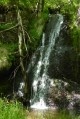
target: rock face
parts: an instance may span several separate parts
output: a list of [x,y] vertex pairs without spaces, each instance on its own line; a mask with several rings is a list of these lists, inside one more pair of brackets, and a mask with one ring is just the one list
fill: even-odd
[[[49,76],[52,78],[60,78],[66,80],[64,79],[69,79],[73,81],[79,82],[78,78],[79,80],[80,78],[80,74],[79,76],[80,69],[79,64],[80,66],[80,59],[77,53],[74,49],[71,44],[72,44],[71,40],[70,39],[69,33],[67,33],[67,26],[65,25],[65,21],[60,32],[60,34],[58,38],[56,39],[56,43],[54,48],[52,48],[52,50],[49,61],[49,70],[48,68]],[[78,56],[78,61],[77,59]]]
[[50,62],[49,68],[48,72],[49,70],[49,76],[52,78],[56,77],[54,78],[69,79],[73,79],[73,73],[72,69],[74,64],[73,65],[73,61],[72,57],[75,57],[75,53],[73,49],[70,45],[70,39],[67,33],[66,32],[64,25],[63,23],[63,27],[61,31],[59,36],[56,41],[55,47],[53,48],[51,53],[49,62]]
[[[78,82],[78,80],[76,81],[76,79],[80,77],[78,72],[79,68],[75,65],[79,63],[78,62],[76,59],[77,54],[71,44],[72,44],[67,28],[67,26],[64,21],[64,24],[63,21],[63,16],[58,14],[53,17],[51,17],[45,29],[45,31],[43,34],[43,35],[40,47],[38,48],[32,58],[31,62],[27,71],[28,72],[29,80],[29,82],[32,84],[28,87],[30,88],[31,87],[31,103],[32,108],[41,107],[42,104],[45,109],[50,102],[52,107],[53,102],[51,102],[51,97],[49,97],[51,94],[49,94],[50,88],[51,88],[53,84],[54,86],[52,92],[56,94],[52,94],[53,97],[52,98],[56,100],[53,100],[59,108],[63,108],[68,107],[69,103],[70,103],[68,98],[66,97],[70,94],[67,95],[67,93],[64,85],[67,83],[61,82],[66,80],[68,82],[72,81],[76,82]],[[54,84],[53,81],[58,82],[56,86]],[[59,81],[60,78],[60,83]],[[57,93],[57,97],[56,95]],[[58,80],[55,80],[56,79]],[[60,88],[57,88],[58,87]]]
[[[78,55],[72,46],[72,42],[71,40],[68,32],[66,23],[64,22],[61,28],[60,34],[59,35],[56,39],[55,44],[54,48],[53,46],[52,48],[49,59],[48,73],[49,77],[55,79],[53,78],[57,78],[65,80],[69,79],[75,81],[79,82],[78,81],[77,79],[80,79],[79,70],[80,72],[80,67],[78,67],[80,63],[79,60],[77,62],[76,57]],[[45,29],[45,42],[44,46],[45,44],[44,55],[46,51],[49,44],[50,28],[51,30],[54,26],[56,22],[56,20],[54,20],[54,24],[52,21],[48,23]],[[40,56],[40,52],[43,48],[44,47],[39,47],[35,53],[32,60],[32,68],[31,68],[29,73],[32,74],[32,75],[29,75],[30,79],[32,79],[33,75],[34,71],[33,71],[35,66],[36,66]],[[42,70],[41,72],[43,72]]]
[[[13,61],[15,56],[16,55],[13,55],[14,50],[13,49],[14,46],[13,45],[15,44],[11,43],[13,44],[3,43],[0,41],[0,96],[2,92],[3,95],[6,95],[12,92],[13,88],[13,83],[12,85],[13,80],[14,79],[10,79],[11,74],[14,69]],[[13,73],[12,76],[11,78],[13,77]]]

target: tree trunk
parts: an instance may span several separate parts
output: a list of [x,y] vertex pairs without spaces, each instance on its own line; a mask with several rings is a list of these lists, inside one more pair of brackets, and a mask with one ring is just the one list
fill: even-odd
[[27,48],[25,42],[25,36],[23,27],[22,20],[20,13],[20,10],[18,10],[17,18],[19,26],[18,27],[18,34],[19,44],[19,48],[20,60],[20,64],[23,77],[23,80],[25,84],[24,90],[24,94],[28,94],[28,90],[27,81],[27,74],[24,66],[23,55],[23,46],[25,45],[27,51]]
[[36,9],[37,13],[36,11],[37,15],[37,17],[40,12],[43,12],[45,0],[38,0],[36,5]]

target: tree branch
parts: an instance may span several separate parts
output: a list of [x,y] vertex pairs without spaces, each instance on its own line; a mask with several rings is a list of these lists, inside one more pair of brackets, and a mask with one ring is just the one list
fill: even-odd
[[16,26],[11,27],[8,29],[7,29],[0,31],[0,33],[8,31],[13,29],[17,27],[18,26],[20,25],[18,24],[14,25]]
[[31,39],[27,31],[25,29],[25,32],[31,44]]

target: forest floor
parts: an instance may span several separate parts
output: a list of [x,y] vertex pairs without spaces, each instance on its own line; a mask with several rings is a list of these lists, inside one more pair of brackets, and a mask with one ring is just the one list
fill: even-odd
[[[24,119],[47,119],[46,116],[48,117],[49,115],[55,115],[56,113],[55,109],[54,111],[52,110],[45,110],[47,111],[43,110],[34,110],[32,111],[27,113],[27,117]],[[47,114],[48,114],[48,115],[47,116]],[[48,118],[48,119],[49,119],[50,118]]]
[[[70,119],[68,118],[73,119],[80,119],[80,110],[79,112],[79,113],[77,112],[79,114],[78,116],[79,116],[79,117],[77,117],[76,116],[76,109],[78,111],[78,109],[80,109],[80,94],[76,94],[74,93],[68,108],[68,110],[69,108],[68,113],[66,109],[58,111],[57,109],[59,108],[51,109],[50,108],[45,110],[34,109],[30,111],[27,111],[26,109],[26,115],[25,119]],[[74,111],[70,111],[73,110],[73,104],[75,104],[74,109],[75,107],[75,114]]]

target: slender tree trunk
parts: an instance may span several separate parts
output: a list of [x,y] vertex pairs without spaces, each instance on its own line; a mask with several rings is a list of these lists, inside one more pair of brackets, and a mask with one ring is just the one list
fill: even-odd
[[[18,27],[18,39],[19,39],[19,54],[20,54],[20,66],[21,66],[22,75],[23,75],[23,80],[25,84],[24,91],[25,94],[28,94],[28,86],[27,86],[27,74],[24,66],[24,61],[23,61],[23,46],[26,47],[26,50],[27,50],[26,44],[25,44],[25,34],[24,34],[24,29],[23,29],[22,19],[20,14],[20,10],[18,10],[17,19],[18,20],[19,27]],[[25,46],[24,46],[25,45]]]
[[37,17],[39,13],[42,12],[43,12],[45,0],[38,0],[36,5]]

